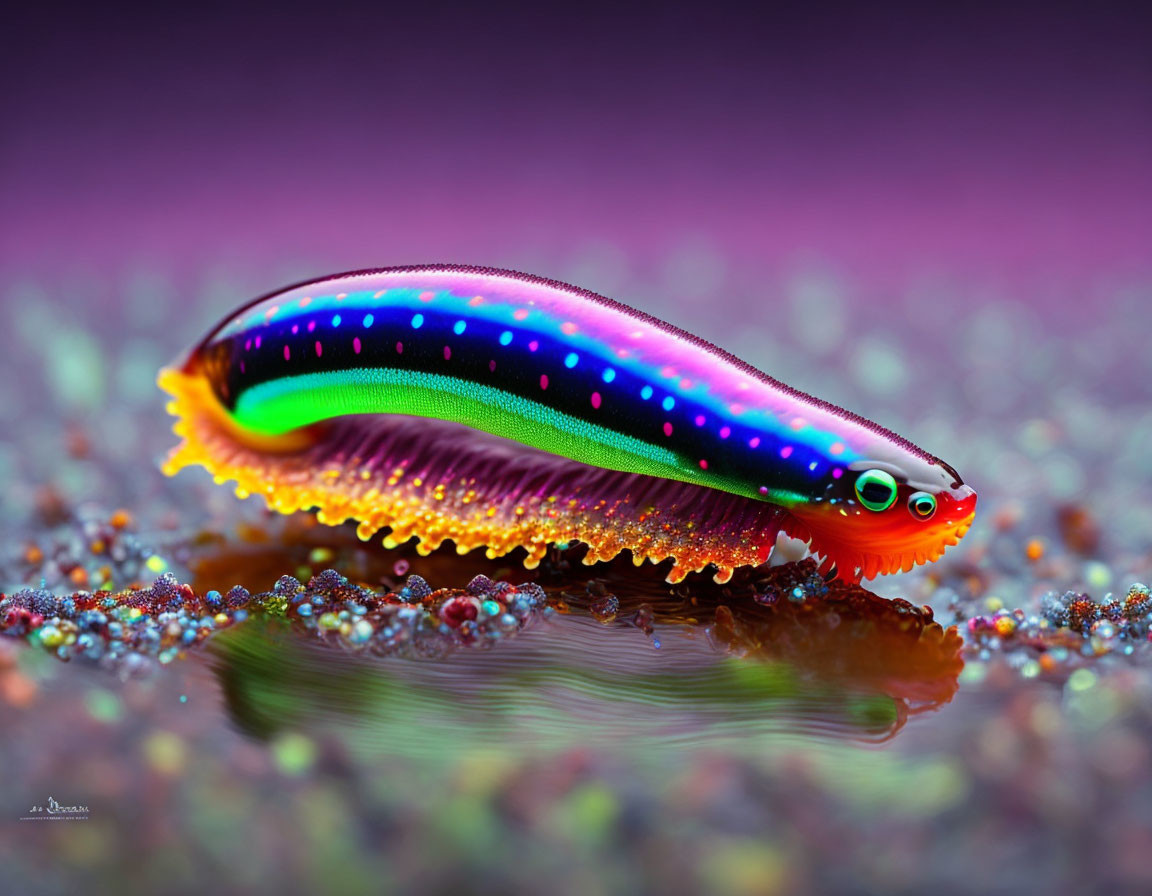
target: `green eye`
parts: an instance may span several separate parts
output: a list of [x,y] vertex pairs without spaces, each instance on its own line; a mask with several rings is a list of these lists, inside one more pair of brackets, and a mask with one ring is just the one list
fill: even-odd
[[909,497],[908,502],[908,508],[913,515],[921,519],[928,519],[935,513],[937,505],[936,499],[931,495],[925,492],[916,492]]
[[895,502],[897,495],[897,484],[893,476],[883,470],[869,470],[861,474],[857,479],[855,485],[855,492],[861,504],[868,509],[877,512],[886,510]]

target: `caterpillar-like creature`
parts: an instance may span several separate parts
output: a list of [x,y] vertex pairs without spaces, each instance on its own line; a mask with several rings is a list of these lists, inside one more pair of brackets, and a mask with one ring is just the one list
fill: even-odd
[[764,563],[785,536],[807,543],[823,571],[853,581],[935,560],[968,530],[977,498],[952,467],[874,423],[786,386],[696,337],[617,302],[556,281],[500,270],[450,265],[395,268],[345,274],[293,286],[245,305],[210,332],[181,362],[159,372],[182,442],[167,459],[166,473],[200,463],[220,481],[235,480],[238,495],[260,494],[282,513],[316,507],[320,521],[335,525],[354,518],[364,540],[383,528],[390,547],[415,537],[423,553],[450,539],[461,553],[483,546],[491,558],[522,547],[532,568],[552,544],[586,543],[589,564],[629,550],[635,562],[672,560],[669,582],[713,564],[724,582],[736,567]]

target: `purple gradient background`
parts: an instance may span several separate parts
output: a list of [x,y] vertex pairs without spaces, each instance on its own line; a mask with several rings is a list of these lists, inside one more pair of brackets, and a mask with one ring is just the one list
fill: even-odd
[[197,13],[24,10],[13,22],[18,47],[2,60],[4,134],[0,138],[0,271],[50,281],[92,271],[114,275],[141,264],[181,273],[222,265],[253,269],[296,261],[313,272],[435,260],[544,268],[588,245],[611,246],[640,271],[686,246],[710,246],[738,265],[767,272],[813,262],[836,266],[866,294],[882,296],[924,278],[1013,285],[1022,299],[1066,312],[1093,300],[1101,285],[1146,279],[1152,271],[1152,70],[1147,18],[1134,6],[968,11],[866,10],[864,4],[748,17],[651,9],[644,15],[595,14],[584,4],[564,12],[482,13],[290,10],[260,15],[201,5]]
[[[83,523],[130,510],[141,550],[177,567],[193,543],[213,553],[216,533],[281,531],[256,500],[242,502],[202,470],[163,479],[158,462],[175,441],[154,374],[240,302],[297,279],[366,266],[446,261],[500,265],[574,281],[689,329],[795,386],[877,420],[955,465],[981,496],[976,525],[941,563],[872,583],[879,594],[932,604],[944,625],[1003,607],[1039,613],[1043,592],[1118,596],[1152,569],[1152,39],[1144,6],[988,5],[975,9],[817,4],[757,17],[650,9],[631,16],[579,6],[460,16],[427,8],[330,13],[281,5],[261,16],[207,1],[183,12],[25,5],[2,20],[9,46],[0,62],[0,550],[1,577],[71,591],[70,557],[84,558],[92,584],[111,552]],[[41,696],[21,709],[0,689],[0,828],[49,795],[94,807],[89,831],[0,833],[0,890],[185,892],[206,872],[285,892],[382,887],[491,892],[690,891],[959,892],[1134,892],[1147,884],[1152,773],[1148,655],[1094,629],[1092,651],[1029,681],[1036,648],[971,642],[956,700],[882,746],[857,747],[805,734],[809,726],[871,725],[879,718],[865,679],[822,708],[848,666],[831,662],[829,683],[786,659],[822,636],[782,631],[778,659],[744,689],[773,733],[762,741],[717,702],[693,733],[681,724],[715,676],[649,686],[689,643],[661,622],[661,652],[620,618],[613,631],[571,615],[602,633],[591,651],[564,626],[524,644],[555,661],[518,669],[517,652],[492,651],[492,694],[462,666],[442,665],[434,689],[357,682],[336,650],[326,662],[252,654],[253,729],[224,712],[203,664],[191,657],[121,691],[100,669],[9,660],[0,683],[26,673]],[[1067,503],[1099,522],[1101,548],[1088,559],[1067,548],[1053,517]],[[489,739],[518,724],[589,732],[555,753],[534,735],[511,751],[490,750]],[[265,590],[260,546],[247,573],[238,547],[235,584]],[[306,772],[285,765],[296,734],[317,753]],[[1089,690],[1059,678],[1083,662]],[[1033,539],[1046,546],[1043,565],[1022,560]],[[47,529],[60,507],[77,510],[77,520]],[[406,753],[434,736],[449,748]],[[396,685],[422,681],[393,665]]]

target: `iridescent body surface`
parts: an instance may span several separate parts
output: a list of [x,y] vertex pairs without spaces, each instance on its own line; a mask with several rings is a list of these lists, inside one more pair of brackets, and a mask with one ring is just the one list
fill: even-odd
[[182,362],[159,375],[184,442],[169,456],[166,472],[201,463],[221,481],[234,479],[240,496],[259,493],[283,513],[314,507],[326,524],[356,519],[363,539],[387,527],[386,545],[416,537],[423,552],[451,539],[461,552],[484,546],[491,557],[522,547],[533,567],[553,543],[587,542],[586,563],[609,558],[626,548],[637,562],[672,560],[671,581],[713,563],[722,582],[738,566],[766,562],[782,534],[807,542],[824,570],[853,581],[935,559],[966,532],[974,513],[975,494],[949,466],[878,425],[792,389],[696,337],[616,302],[558,282],[505,271],[457,266],[429,266],[351,273],[291,287],[247,305],[214,329]]

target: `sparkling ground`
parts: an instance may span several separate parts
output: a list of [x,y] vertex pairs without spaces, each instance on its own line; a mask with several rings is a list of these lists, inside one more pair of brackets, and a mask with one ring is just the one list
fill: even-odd
[[[534,892],[544,879],[558,892],[1147,892],[1152,883],[1152,682],[1147,588],[1152,581],[1152,376],[1147,291],[1110,289],[1084,299],[1103,310],[1076,323],[1048,320],[1006,296],[922,286],[882,316],[829,273],[811,273],[756,288],[763,300],[747,302],[755,272],[727,271],[678,295],[583,262],[558,271],[697,332],[785,381],[878,420],[953,463],[981,495],[976,525],[940,563],[868,585],[880,598],[818,595],[816,583],[742,576],[727,590],[696,582],[670,592],[656,569],[583,568],[576,554],[554,554],[538,573],[448,553],[387,552],[305,519],[277,519],[193,471],[167,481],[156,463],[172,441],[154,371],[240,299],[267,286],[234,277],[180,287],[143,275],[80,304],[64,286],[9,285],[1,300],[14,337],[0,363],[0,482],[0,690],[0,762],[9,773],[0,793],[0,863],[6,892],[51,893],[114,887],[125,893],[186,892],[207,876],[230,875],[236,888],[304,892],[410,887],[438,891]],[[404,625],[360,595],[372,634],[347,607],[339,575],[408,607]],[[484,588],[499,582],[540,584],[521,605]],[[425,650],[400,650],[379,640],[421,630],[432,637]],[[163,577],[149,604],[122,591]],[[83,592],[114,602],[84,621]],[[233,585],[262,600],[227,603]],[[738,327],[715,309],[743,307]]]

